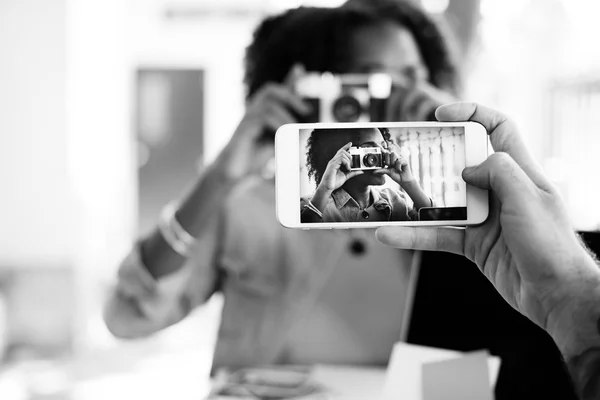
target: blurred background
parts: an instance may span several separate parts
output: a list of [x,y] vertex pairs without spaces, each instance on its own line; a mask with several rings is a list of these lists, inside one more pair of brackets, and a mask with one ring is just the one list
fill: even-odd
[[[0,305],[0,400],[66,399],[199,398],[205,391],[221,304],[218,295],[183,322],[147,339],[134,342],[117,341],[108,333],[101,319],[101,305],[119,264],[137,236],[151,229],[162,205],[178,195],[226,143],[243,113],[242,60],[254,26],[265,16],[298,5],[338,6],[342,0],[52,0],[0,0]],[[516,119],[529,146],[560,189],[568,203],[577,229],[587,231],[600,231],[600,187],[593,171],[600,171],[600,53],[597,49],[599,2],[583,0],[415,0],[440,19],[455,35],[465,82],[463,98],[499,108]]]

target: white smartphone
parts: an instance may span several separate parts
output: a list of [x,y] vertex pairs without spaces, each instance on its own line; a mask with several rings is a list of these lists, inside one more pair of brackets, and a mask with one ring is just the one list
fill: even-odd
[[289,124],[279,127],[275,137],[276,190],[276,211],[278,220],[284,227],[308,229],[357,228],[373,228],[386,225],[423,226],[447,225],[460,226],[480,224],[488,218],[488,192],[466,184],[461,175],[464,167],[481,164],[488,156],[488,136],[484,126],[474,122],[364,122],[360,123],[327,123]]

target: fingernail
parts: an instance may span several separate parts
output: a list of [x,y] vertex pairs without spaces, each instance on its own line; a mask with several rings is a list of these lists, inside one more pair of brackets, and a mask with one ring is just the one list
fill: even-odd
[[465,167],[463,171],[463,175],[469,175],[473,173],[476,169],[476,167],[475,166],[471,166],[469,167]]

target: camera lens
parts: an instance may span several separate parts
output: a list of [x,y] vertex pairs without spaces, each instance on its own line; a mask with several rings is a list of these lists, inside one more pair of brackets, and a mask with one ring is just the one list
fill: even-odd
[[333,104],[333,108],[332,113],[335,119],[340,122],[357,122],[363,112],[362,106],[358,100],[354,97],[349,95],[343,95],[336,99]]
[[376,167],[380,166],[380,156],[377,154],[373,153],[369,153],[364,156],[363,162],[366,167]]

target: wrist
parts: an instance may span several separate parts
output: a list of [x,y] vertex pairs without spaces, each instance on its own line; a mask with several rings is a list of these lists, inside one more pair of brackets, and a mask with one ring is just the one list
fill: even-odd
[[230,183],[234,184],[245,176],[249,174],[250,170],[250,167],[248,163],[248,153],[252,151],[252,144],[245,137],[241,137],[237,138],[233,138],[222,150],[212,165],[209,173],[217,174],[224,184]]
[[222,206],[223,201],[227,198],[229,194],[239,182],[241,178],[236,178],[226,173],[219,164],[219,160],[206,168],[194,185],[192,189],[180,203],[175,213],[175,217],[184,229],[194,237],[198,237],[206,228],[207,221],[214,213],[215,207]]
[[311,200],[312,204],[321,212],[323,212],[327,200],[331,195],[333,191],[327,188],[322,185],[319,185],[316,190]]
[[335,189],[331,189],[323,184],[319,184],[316,189],[314,197],[325,197],[323,198],[330,196],[334,190]]
[[174,202],[171,202],[164,206],[159,219],[158,227],[164,239],[170,246],[175,251],[182,256],[186,258],[191,256],[196,246],[197,241],[196,237],[192,236],[180,223],[176,214],[178,205]]
[[571,271],[576,268],[569,268],[569,272],[574,278],[564,279],[557,285],[558,289],[553,292],[546,320],[545,328],[554,340],[566,359],[577,355],[592,347],[600,347],[600,271],[593,259],[587,255],[578,262],[576,271]]
[[400,182],[397,182],[406,190],[412,188],[416,185],[416,181],[413,176],[410,180],[406,180],[400,179]]

